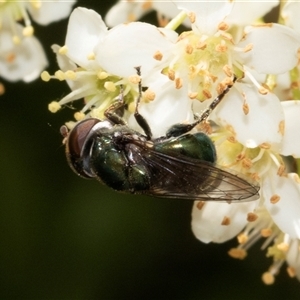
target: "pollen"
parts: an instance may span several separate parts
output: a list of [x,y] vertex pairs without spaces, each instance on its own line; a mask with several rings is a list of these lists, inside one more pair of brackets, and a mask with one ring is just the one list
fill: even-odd
[[16,45],[20,44],[21,42],[20,38],[18,37],[20,36],[14,35],[12,39],[13,43]]
[[59,110],[61,109],[61,105],[56,101],[52,101],[48,106],[48,110],[53,113],[55,113]]
[[279,125],[279,129],[278,132],[282,135],[284,135],[285,127],[285,120],[281,120],[283,121],[280,121]]
[[17,56],[13,53],[9,53],[6,57],[6,61],[9,63],[13,63],[15,61],[16,57]]
[[231,248],[228,252],[229,255],[233,258],[243,260],[247,255],[247,254],[246,250],[245,250],[241,248]]
[[267,150],[271,148],[271,145],[268,143],[263,143],[258,146],[262,149],[263,149]]
[[285,165],[281,164],[278,169],[277,171],[277,175],[280,176],[286,176],[286,171],[285,173],[286,170]]
[[199,41],[196,46],[196,49],[200,50],[204,50],[207,46],[207,45],[206,41]]
[[186,55],[187,54],[192,54],[194,50],[193,46],[191,44],[187,44],[185,48]]
[[156,60],[161,61],[163,57],[163,55],[160,51],[156,51],[154,54],[153,58]]
[[189,19],[192,24],[195,22],[196,18],[196,14],[194,12],[190,12],[189,14],[188,12],[188,17]]
[[198,95],[198,92],[189,92],[188,95],[188,97],[192,100],[196,99]]
[[144,93],[143,95],[146,100],[148,101],[152,101],[154,100],[156,96],[155,92],[149,89],[147,89]]
[[85,118],[85,114],[82,112],[76,112],[74,115],[74,117],[76,121],[80,121],[84,119]]
[[269,93],[269,90],[266,88],[262,86],[258,89],[258,92],[263,95],[265,95]]
[[49,73],[47,71],[43,71],[40,76],[41,76],[41,79],[46,82],[50,81],[51,77]]
[[264,272],[266,273],[263,273],[262,277],[262,281],[267,285],[271,285],[275,282],[275,278],[274,275],[269,272]]
[[223,41],[221,41],[221,43],[217,45],[215,49],[217,52],[221,52],[222,53],[227,51],[228,49],[228,48],[225,42]]
[[226,75],[226,76],[231,77],[233,74],[232,68],[228,65],[225,65],[223,68],[223,70]]
[[109,76],[107,72],[101,71],[100,70],[97,74],[97,77],[101,80],[105,79]]
[[175,87],[176,89],[180,89],[182,86],[182,79],[180,78],[176,78],[175,81]]
[[227,226],[230,225],[231,220],[230,219],[229,217],[225,216],[224,215],[223,221],[222,219],[221,225]]
[[286,253],[289,249],[289,245],[287,243],[281,242],[283,243],[279,243],[277,246],[278,250],[279,250]]
[[249,222],[253,222],[257,220],[258,216],[257,214],[251,212],[247,214],[247,221]]
[[244,114],[247,115],[249,114],[249,105],[245,102],[244,102],[242,107],[243,111]]
[[249,44],[245,46],[243,50],[243,52],[246,52],[244,53],[251,51],[253,48],[253,44]]
[[218,25],[218,29],[224,31],[226,31],[229,27],[229,25],[227,23],[223,22],[222,22]]
[[65,80],[65,76],[64,72],[61,71],[61,70],[57,70],[59,71],[56,71],[54,75],[56,76],[54,77],[61,81]]
[[91,52],[93,53],[88,54],[87,57],[88,60],[95,60],[95,53]]
[[261,236],[266,238],[270,236],[271,236],[272,232],[272,229],[270,228],[264,228],[266,229],[262,229],[260,233],[261,233]]
[[62,55],[66,55],[68,51],[68,47],[65,45],[63,46],[59,49],[58,53]]
[[0,84],[0,96],[4,94],[5,92],[5,87],[1,82]]
[[245,244],[248,240],[248,235],[244,233],[239,234],[237,237],[239,245],[240,244]]
[[34,32],[34,28],[31,26],[25,26],[27,27],[23,28],[23,32],[22,30],[23,36],[28,37],[32,36]]
[[280,199],[280,196],[276,194],[275,193],[272,197],[271,195],[270,201],[272,204],[276,204]]
[[131,82],[133,84],[138,84],[141,80],[140,76],[136,74],[128,77],[129,82]]
[[200,210],[202,209],[205,204],[205,202],[203,201],[198,201],[196,205],[197,209]]
[[252,161],[248,158],[244,158],[242,161],[242,166],[247,169],[250,169],[251,168],[253,164]]
[[205,89],[203,89],[202,92],[206,100],[207,99],[208,99],[212,97],[212,95],[209,90]]
[[175,71],[174,70],[168,69],[168,78],[173,81],[175,80]]
[[296,276],[296,272],[295,268],[291,267],[290,265],[288,268],[287,266],[287,271],[288,275],[292,278]]
[[65,78],[71,80],[76,80],[77,76],[76,72],[72,71],[73,70],[69,70],[65,72]]
[[110,81],[106,81],[104,84],[104,88],[108,91],[110,92],[114,92],[116,91],[116,87],[114,82]]

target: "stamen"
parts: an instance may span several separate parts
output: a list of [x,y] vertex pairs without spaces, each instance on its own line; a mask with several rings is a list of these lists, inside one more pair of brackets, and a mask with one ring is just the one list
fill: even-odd
[[160,51],[156,51],[153,56],[153,58],[159,61],[161,61],[163,57],[163,55]]
[[115,92],[116,90],[116,86],[114,82],[110,81],[107,81],[104,83],[104,87],[107,91],[111,92]]
[[205,202],[203,201],[198,201],[196,205],[197,209],[201,210],[205,204]]
[[66,55],[68,51],[68,47],[65,45],[61,47],[60,48],[58,51],[58,53],[62,55]]
[[59,110],[61,109],[61,105],[56,101],[52,101],[48,106],[48,110],[53,113],[55,113]]
[[84,119],[85,118],[85,114],[81,112],[76,112],[74,115],[74,117],[76,121],[80,121]]
[[270,203],[275,204],[280,200],[280,196],[276,194],[272,195],[270,199]]
[[60,80],[61,81],[65,80],[66,79],[65,76],[64,72],[60,70],[59,70],[57,71],[56,71],[54,75],[56,79]]
[[224,215],[223,221],[222,219],[221,225],[225,225],[226,226],[230,225],[231,221],[229,217],[225,216]]

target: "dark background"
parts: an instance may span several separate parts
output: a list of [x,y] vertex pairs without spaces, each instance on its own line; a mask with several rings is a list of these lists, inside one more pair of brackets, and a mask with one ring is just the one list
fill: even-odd
[[[68,167],[59,130],[60,126],[73,115],[73,111],[67,108],[56,114],[51,114],[47,109],[48,103],[67,94],[69,90],[66,84],[57,81],[43,82],[39,79],[30,84],[4,82],[7,91],[0,99],[0,144],[1,148],[0,163],[0,201],[0,299],[267,299],[296,299],[299,295],[300,285],[297,279],[290,279],[283,266],[274,286],[265,286],[260,279],[263,272],[267,270],[273,260],[265,258],[265,252],[261,252],[258,244],[251,249],[248,257],[243,261],[234,260],[227,255],[227,251],[236,245],[236,240],[221,245],[211,244],[205,245],[195,239],[190,228],[191,201],[167,200],[119,194],[95,182],[78,178]],[[36,35],[44,45],[50,64],[48,69],[52,74],[57,68],[55,57],[49,47],[54,43],[63,45],[67,26],[67,20],[44,27],[35,24]],[[94,9],[103,15],[114,1],[78,1],[76,5]]]

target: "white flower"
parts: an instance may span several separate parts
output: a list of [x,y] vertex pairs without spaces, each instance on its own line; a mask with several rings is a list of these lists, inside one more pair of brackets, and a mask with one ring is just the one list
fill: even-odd
[[[135,21],[140,19],[149,12],[154,10],[157,11],[158,17],[158,21],[160,24],[160,26],[164,26],[168,21],[176,16],[180,11],[175,4],[174,1],[162,1],[156,0],[152,1],[146,0],[139,1],[133,0],[126,1],[120,0],[109,10],[105,17],[105,22],[109,27],[113,27],[121,23],[125,23]],[[182,23],[187,26],[189,24],[187,20]]]
[[[127,103],[134,101],[137,96],[137,87],[140,79],[136,72],[135,67],[141,67],[143,81],[151,90],[151,85],[155,80],[151,75],[165,66],[165,59],[162,54],[170,49],[172,36],[166,36],[167,31],[162,32],[152,25],[144,23],[135,22],[125,25],[121,24],[112,29],[108,30],[101,17],[94,11],[82,8],[76,8],[70,16],[65,46],[61,47],[54,46],[60,68],[53,77],[62,80],[67,80],[71,88],[72,92],[58,102],[52,102],[49,107],[52,112],[56,112],[64,104],[84,97],[86,104],[74,117],[78,120],[90,115],[102,118],[104,112],[119,95],[121,86]],[[49,80],[50,76],[45,71],[42,75],[43,80]]]
[[[49,2],[45,1],[3,1],[0,4],[0,38],[1,42],[0,47],[0,76],[10,81],[24,80],[26,82],[31,81],[37,78],[42,70],[47,66],[47,61],[41,45],[37,39],[33,36],[34,30],[29,15],[39,24],[46,25],[54,21],[64,18],[69,14],[71,7],[75,2],[74,0],[68,1],[53,1]],[[23,20],[25,26],[18,24],[20,20]]]

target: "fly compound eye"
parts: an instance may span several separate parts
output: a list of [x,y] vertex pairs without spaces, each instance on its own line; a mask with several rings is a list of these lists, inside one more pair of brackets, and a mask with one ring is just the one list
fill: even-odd
[[90,178],[94,177],[89,171],[87,164],[89,160],[89,149],[85,148],[93,142],[91,132],[97,123],[102,122],[98,119],[94,118],[90,118],[84,120],[80,122],[69,132],[66,143],[66,154],[68,162],[72,170],[77,174],[82,177],[86,178]]

